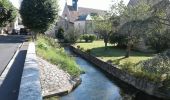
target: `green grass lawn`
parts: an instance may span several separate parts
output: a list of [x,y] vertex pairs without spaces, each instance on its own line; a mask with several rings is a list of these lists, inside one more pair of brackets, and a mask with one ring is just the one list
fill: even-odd
[[78,46],[79,44],[80,48],[84,48],[84,50],[90,49],[91,54],[99,58],[99,59],[103,59],[101,60],[106,61],[111,60],[114,64],[118,64],[121,65],[125,63],[125,62],[129,62],[130,60],[130,62],[135,64],[141,61],[149,59],[153,57],[153,54],[149,54],[133,51],[132,50],[129,58],[125,58],[124,60],[124,56],[126,52],[126,50],[117,48],[114,46],[110,44],[108,44],[108,48],[106,51],[104,47],[104,42],[102,41],[95,41],[92,43],[77,43],[76,46]]

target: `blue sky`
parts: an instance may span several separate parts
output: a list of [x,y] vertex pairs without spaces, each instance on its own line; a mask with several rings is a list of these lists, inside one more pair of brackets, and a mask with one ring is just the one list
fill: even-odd
[[[78,3],[79,6],[84,7],[93,8],[97,9],[108,10],[111,4],[113,4],[113,2],[111,1],[118,1],[120,0],[79,0]],[[63,8],[66,1],[67,1],[68,4],[71,5],[72,0],[59,0],[59,3],[61,11],[62,11]],[[10,0],[18,9],[20,4],[19,1],[21,0]],[[130,0],[124,0],[124,1],[126,5],[129,1]]]

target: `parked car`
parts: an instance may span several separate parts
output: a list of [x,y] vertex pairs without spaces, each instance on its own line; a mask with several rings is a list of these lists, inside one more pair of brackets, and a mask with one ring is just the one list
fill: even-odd
[[20,31],[20,35],[28,35],[28,32],[26,28],[21,28]]
[[18,35],[18,34],[17,30],[13,29],[11,35]]

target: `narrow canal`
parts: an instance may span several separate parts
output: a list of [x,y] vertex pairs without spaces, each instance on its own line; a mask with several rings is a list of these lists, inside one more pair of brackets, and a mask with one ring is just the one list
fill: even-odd
[[[156,98],[143,94],[145,93],[139,92],[139,91],[124,83],[120,82],[119,81],[119,80],[112,77],[113,78],[108,77],[110,76],[108,75],[90,63],[80,57],[75,57],[75,59],[77,63],[85,72],[86,73],[81,75],[82,83],[73,91],[67,95],[60,97],[60,100],[161,100]],[[71,55],[70,51],[67,49],[65,50]]]

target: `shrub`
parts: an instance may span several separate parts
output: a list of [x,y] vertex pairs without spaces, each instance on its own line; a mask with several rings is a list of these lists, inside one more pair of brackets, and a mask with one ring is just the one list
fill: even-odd
[[90,54],[91,53],[91,49],[87,49],[86,52]]
[[85,34],[81,36],[81,39],[85,40],[85,42],[88,42],[88,34]]
[[131,73],[132,72],[134,72],[134,66],[135,64],[129,61],[125,62],[122,66],[121,64],[121,69],[125,71],[127,71]]
[[85,51],[84,50],[83,46],[82,48],[80,48],[81,51]]
[[60,39],[64,39],[64,29],[63,28],[59,28],[57,32],[56,33],[56,38]]
[[96,40],[97,36],[93,34],[89,34],[89,41],[92,42],[95,40]]
[[77,48],[80,49],[80,46],[78,44]]
[[124,34],[114,33],[110,36],[109,40],[111,44],[117,44],[117,47],[124,48],[126,48],[126,41],[127,43],[126,39],[126,35]]
[[152,59],[140,62],[137,66],[141,68],[142,71],[148,73],[159,76],[161,80],[163,80],[167,79],[170,75],[170,50],[168,50],[163,53],[159,54],[153,58]]
[[85,40],[85,42],[94,42],[92,41],[96,40],[97,36],[94,34],[85,34],[81,36],[81,39]]
[[150,47],[158,52],[158,53],[163,51],[169,48],[170,48],[170,42],[169,44],[170,38],[170,32],[167,30],[161,33],[157,32],[156,32],[149,35],[146,42],[149,46],[152,46]]
[[38,45],[37,43],[38,48],[40,48],[44,50],[47,50],[48,48],[47,44],[46,44],[42,42],[41,41]]

